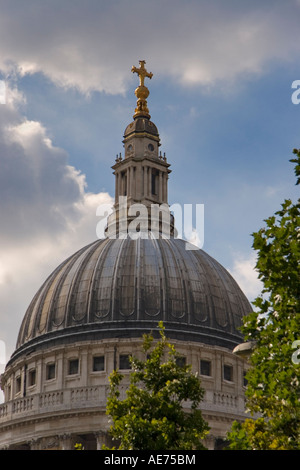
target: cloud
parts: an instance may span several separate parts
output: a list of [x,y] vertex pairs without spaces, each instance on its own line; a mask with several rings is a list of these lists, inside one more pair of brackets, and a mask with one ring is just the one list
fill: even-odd
[[85,176],[68,163],[68,155],[63,149],[53,146],[46,129],[40,122],[29,120],[20,112],[20,104],[25,102],[18,90],[7,87],[8,102],[1,107],[0,122],[0,212],[1,216],[0,237],[0,340],[5,342],[8,356],[12,353],[20,324],[30,300],[45,279],[58,264],[81,247],[96,239],[96,225],[99,220],[96,216],[96,208],[101,204],[113,204],[112,197],[107,193],[92,193],[87,191]]
[[297,20],[298,6],[296,2],[254,2],[191,0],[184,2],[177,0],[153,0],[149,9],[149,2],[138,0],[96,0],[81,2],[53,0],[46,2],[12,0],[1,9],[0,26],[0,68],[8,74],[13,71],[25,75],[41,72],[58,85],[64,87],[76,87],[84,93],[96,91],[118,94],[126,90],[129,78],[128,68],[139,59],[145,59],[152,71],[163,77],[172,77],[185,85],[208,85],[215,84],[220,88],[223,82],[239,79],[241,74],[261,74],[273,60],[294,60],[299,53],[298,28]]
[[263,286],[261,282],[258,278],[258,274],[255,269],[256,261],[256,254],[253,252],[247,256],[244,254],[235,254],[232,268],[228,270],[239,285],[242,290],[248,299],[252,302],[261,292]]

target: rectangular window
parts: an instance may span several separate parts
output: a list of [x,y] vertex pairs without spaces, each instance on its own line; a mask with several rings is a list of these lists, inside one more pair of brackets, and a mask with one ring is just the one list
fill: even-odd
[[50,380],[55,378],[55,363],[51,363],[46,366],[46,380]]
[[131,369],[130,358],[129,360],[130,356],[128,355],[120,355],[119,360],[119,369]]
[[32,386],[36,384],[36,371],[35,369],[31,369],[28,374],[28,386]]
[[223,374],[224,380],[231,381],[233,381],[233,367],[229,365],[224,365],[223,372]]
[[206,376],[211,376],[211,362],[207,360],[201,360],[200,363],[200,374]]
[[245,370],[243,373],[243,386],[246,387],[248,383],[248,381],[246,377],[247,372]]
[[94,357],[93,358],[93,371],[97,372],[100,371],[104,371],[105,369],[105,367],[104,356],[96,356]]
[[69,361],[69,365],[68,372],[69,375],[73,375],[78,374],[79,370],[79,360],[77,359],[73,359]]
[[16,378],[16,393],[19,393],[21,390],[21,378],[20,376]]

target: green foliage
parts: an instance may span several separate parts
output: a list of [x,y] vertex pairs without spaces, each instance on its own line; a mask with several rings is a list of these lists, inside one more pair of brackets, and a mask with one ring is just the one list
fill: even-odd
[[84,450],[83,444],[79,443],[77,443],[74,445],[74,449],[77,450]]
[[[258,253],[256,268],[264,285],[262,293],[253,303],[257,309],[245,318],[242,330],[246,341],[255,340],[256,346],[250,360],[252,366],[247,375],[248,383],[246,395],[248,408],[252,415],[256,413],[261,417],[256,420],[250,419],[242,424],[235,423],[229,436],[231,449],[300,449],[300,365],[292,360],[296,340],[300,340],[300,282],[299,271],[300,249],[300,200],[294,205],[291,200],[285,200],[280,210],[266,220],[266,226],[253,235],[253,247]],[[295,164],[296,184],[300,184],[300,151],[294,150],[296,158],[291,161]]]
[[[117,370],[110,375],[110,392],[107,404],[107,412],[114,422],[110,430],[112,437],[120,442],[119,450],[148,450],[203,449],[204,447],[201,441],[208,432],[208,425],[204,420],[198,406],[202,399],[204,393],[197,375],[192,373],[190,365],[181,367],[176,363],[177,354],[174,347],[167,341],[162,323],[159,323],[160,339],[151,351],[154,339],[152,335],[144,335],[143,351],[147,359],[143,361],[131,357],[132,371],[130,377],[130,385],[126,393],[126,398],[121,400],[119,390],[123,377]],[[185,412],[182,407],[186,400],[191,402],[190,412]]]

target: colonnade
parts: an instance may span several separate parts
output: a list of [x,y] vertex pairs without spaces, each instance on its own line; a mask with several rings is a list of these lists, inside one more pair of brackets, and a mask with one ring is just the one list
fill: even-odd
[[117,203],[120,196],[126,196],[135,200],[141,200],[144,198],[148,198],[156,200],[160,203],[167,203],[168,198],[167,187],[168,173],[150,166],[144,165],[140,165],[138,166],[131,166],[121,171],[116,171],[115,175],[116,179],[115,192],[115,199]]

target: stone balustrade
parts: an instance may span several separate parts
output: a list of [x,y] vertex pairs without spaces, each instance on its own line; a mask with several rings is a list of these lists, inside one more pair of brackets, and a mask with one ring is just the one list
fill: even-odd
[[57,391],[40,393],[26,397],[19,398],[12,400],[0,405],[0,424],[3,424],[8,421],[28,416],[40,415],[44,413],[49,413],[61,410],[68,410],[85,408],[98,406],[99,407],[105,407],[109,390],[109,386],[105,385],[101,385],[97,386],[82,387]]
[[[96,406],[105,408],[109,391],[109,385],[100,385],[96,386],[82,387],[42,393],[16,399],[0,405],[0,425],[11,419],[18,419],[21,417],[31,416],[58,411],[87,408]],[[222,410],[230,408],[243,412],[244,408],[244,399],[240,404],[237,396],[226,393],[218,393],[214,392],[213,394],[207,393],[205,398],[199,407],[204,410],[213,408]],[[126,387],[120,387],[120,399],[126,398]],[[186,403],[187,407],[190,403]]]

